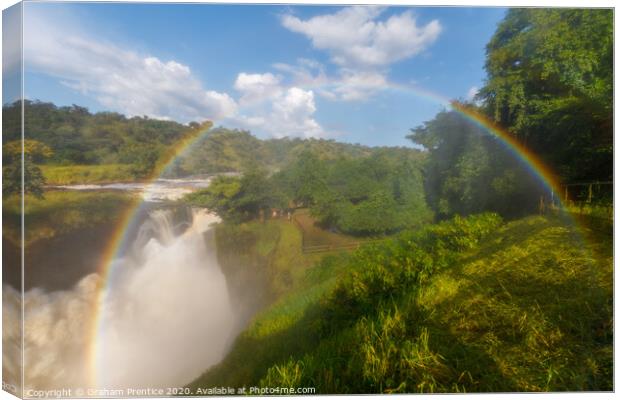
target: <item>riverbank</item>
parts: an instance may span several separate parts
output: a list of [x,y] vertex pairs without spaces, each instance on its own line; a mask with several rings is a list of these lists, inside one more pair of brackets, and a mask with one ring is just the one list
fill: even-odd
[[102,164],[100,165],[40,165],[41,170],[46,180],[47,185],[99,184],[124,182],[125,183],[138,181],[131,171],[131,165],[127,164]]
[[[103,253],[108,242],[117,227],[119,217],[140,198],[128,192],[112,191],[89,192],[83,191],[47,191],[43,200],[29,195],[24,199],[25,208],[24,219],[25,228],[23,245],[25,253],[24,264],[25,271],[24,284],[26,290],[32,287],[44,288],[48,290],[68,290],[83,277],[96,270],[99,262],[98,256]],[[3,198],[3,281],[16,288],[21,288],[21,208],[19,195]]]
[[[119,215],[137,199],[135,195],[129,192],[113,191],[46,191],[43,199],[28,195],[24,200],[24,218],[25,224],[24,243],[27,247],[40,240],[47,239],[79,229],[106,223],[117,220]],[[3,235],[18,246],[21,242],[21,207],[20,196],[11,196],[3,199]]]

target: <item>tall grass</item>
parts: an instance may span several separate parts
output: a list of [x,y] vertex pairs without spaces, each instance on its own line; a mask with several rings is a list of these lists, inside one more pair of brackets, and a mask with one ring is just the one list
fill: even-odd
[[131,172],[131,165],[121,164],[103,164],[101,165],[71,165],[67,166],[51,165],[41,165],[40,167],[48,185],[90,184],[134,181],[136,179]]
[[236,386],[290,387],[313,386],[320,393],[477,392],[520,391],[612,390],[613,321],[612,256],[610,237],[592,230],[582,235],[575,228],[554,217],[531,217],[504,224],[495,216],[486,214],[443,223],[412,233],[406,233],[387,243],[369,246],[350,256],[330,257],[306,272],[306,279],[287,295],[257,317],[252,325],[240,336],[228,357],[193,383],[193,387],[225,385]]

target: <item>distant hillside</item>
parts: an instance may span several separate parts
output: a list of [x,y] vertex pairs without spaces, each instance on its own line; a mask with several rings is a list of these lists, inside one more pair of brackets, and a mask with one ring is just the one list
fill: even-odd
[[[90,113],[86,108],[75,105],[68,107],[59,107],[51,103],[25,100],[25,137],[47,144],[53,151],[53,155],[44,162],[51,166],[63,166],[114,165],[113,169],[117,169],[119,165],[132,165],[134,178],[146,177],[170,145],[181,139],[194,122],[185,125],[172,121],[159,120],[146,117],[127,117],[119,113],[109,112]],[[287,138],[260,140],[247,131],[220,127],[214,128],[175,162],[174,166],[168,172],[168,176],[178,176],[235,171],[240,171],[257,165],[272,171],[279,170],[293,161],[305,150],[309,150],[321,160],[350,159],[369,156],[377,151],[386,151],[386,148],[372,148],[356,144],[340,143],[332,140]],[[21,135],[20,122],[20,103],[4,105],[3,143],[19,139]],[[423,158],[423,153],[415,149],[403,148],[389,148],[393,151]],[[80,181],[80,177],[65,176],[67,172],[66,168],[62,171],[64,183]],[[56,168],[47,168],[48,177],[55,181]],[[83,167],[80,171],[82,177],[85,172]]]
[[261,140],[255,137],[246,131],[232,130],[224,128],[215,128],[202,140],[194,145],[190,152],[182,158],[181,165],[184,170],[194,173],[207,173],[233,171],[240,171],[248,168],[257,165],[273,170],[278,170],[294,161],[304,150],[308,150],[324,161],[343,158],[348,159],[370,156],[376,149],[356,144],[339,143],[332,140],[288,138]]
[[[129,164],[135,161],[136,154],[147,149],[154,149],[174,143],[189,127],[172,121],[157,120],[146,117],[136,117],[128,118],[118,113],[108,112],[90,113],[86,108],[75,105],[68,107],[59,107],[51,103],[25,100],[24,130],[26,138],[43,142],[52,148],[54,154],[47,162],[53,164]],[[19,139],[21,135],[20,122],[20,103],[15,103],[3,106],[3,143]]]

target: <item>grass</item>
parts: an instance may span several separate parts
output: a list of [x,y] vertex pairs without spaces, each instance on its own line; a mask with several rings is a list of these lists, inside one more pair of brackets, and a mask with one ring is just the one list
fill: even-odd
[[124,164],[105,164],[103,165],[71,165],[67,166],[51,165],[41,165],[40,167],[46,180],[48,185],[92,184],[98,183],[127,182],[136,180],[130,171],[131,166]]
[[[239,224],[220,224],[216,230],[216,238],[218,258],[223,270],[232,282],[241,282],[247,279],[255,280],[256,285],[267,284],[267,302],[273,301],[297,286],[304,277],[306,270],[313,266],[321,259],[322,255],[302,253],[302,232],[294,223],[285,219],[268,219],[263,222],[256,220]],[[331,233],[324,231],[326,236]]]
[[255,317],[248,329],[241,334],[227,357],[189,386],[194,388],[215,386],[314,387],[321,393],[474,392],[612,390],[613,354],[613,288],[612,237],[609,233],[586,228],[582,231],[553,216],[537,216],[502,224],[494,229],[485,219],[444,224],[417,234],[408,234],[351,255],[329,256],[311,268],[305,268],[302,277],[272,305]]
[[[107,192],[57,191],[46,191],[44,200],[28,195],[24,199],[25,209],[25,246],[30,245],[41,239],[49,239],[64,233],[83,228],[117,220],[124,209],[132,204],[135,197],[129,193],[111,191]],[[19,244],[20,240],[21,219],[20,200],[19,196],[11,196],[3,199],[3,236],[15,244]]]
[[331,232],[321,228],[316,225],[316,221],[310,214],[308,209],[299,209],[301,210],[296,210],[293,216],[303,232],[305,246],[314,246],[331,245],[336,247],[339,246],[345,246],[364,241],[364,238],[357,237],[335,232]]

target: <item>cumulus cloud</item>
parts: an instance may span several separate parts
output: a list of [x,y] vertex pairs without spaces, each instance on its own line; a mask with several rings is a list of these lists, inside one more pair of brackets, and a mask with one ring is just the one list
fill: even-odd
[[292,136],[299,137],[321,137],[327,134],[315,119],[316,105],[313,91],[300,88],[295,86],[287,88],[282,85],[279,78],[270,73],[260,74],[250,74],[241,72],[236,78],[235,87],[241,94],[241,104],[248,105],[249,115],[239,115],[234,121],[250,129],[259,129],[267,132],[276,137]]
[[440,33],[442,28],[438,21],[434,20],[423,26],[418,26],[414,15],[409,11],[390,16],[387,20],[381,21],[377,20],[384,10],[383,8],[358,6],[345,8],[335,13],[317,16],[304,20],[292,15],[283,15],[282,20],[283,26],[292,31],[303,34],[310,39],[315,48],[328,51],[334,63],[343,67],[356,68],[370,68],[383,67],[395,62],[408,58],[420,53],[436,40]]
[[388,85],[388,72],[390,64],[415,56],[429,47],[437,38],[443,29],[438,21],[434,20],[424,25],[419,26],[412,12],[408,11],[380,19],[386,8],[371,6],[355,6],[344,8],[335,13],[316,16],[305,20],[289,14],[282,16],[281,21],[284,27],[294,32],[300,33],[310,39],[314,48],[327,51],[331,57],[331,61],[339,67],[335,77],[328,79],[321,69],[322,75],[312,74],[309,68],[301,66],[287,69],[300,80],[321,86],[316,92],[327,99],[346,101],[359,101],[367,99]]
[[312,90],[304,90],[296,87],[292,87],[286,91],[286,93],[275,100],[273,104],[273,110],[271,116],[271,121],[273,124],[272,130],[275,136],[289,136],[318,137],[324,134],[323,130],[313,117],[316,110],[314,98],[314,94]]
[[205,89],[200,80],[195,77],[189,67],[173,60],[163,61],[156,57],[139,54],[115,45],[64,30],[44,19],[40,18],[35,21],[29,21],[28,27],[33,27],[25,32],[24,41],[25,61],[27,68],[57,77],[65,85],[86,94],[93,96],[103,106],[130,116],[143,115],[159,118],[172,119],[184,122],[208,119],[216,120],[234,115],[237,110],[237,104],[228,94]]
[[270,73],[258,74],[243,73],[243,72],[238,75],[234,84],[235,89],[242,93],[240,101],[241,104],[255,102],[267,98],[273,97],[279,94],[282,90],[280,86],[280,78]]
[[277,63],[272,66],[279,71],[287,74],[290,78],[294,85],[313,88],[317,94],[330,100],[356,101],[366,99],[383,88],[389,83],[384,72],[369,70],[355,70],[347,68],[340,68],[335,77],[328,77],[322,64],[314,60],[302,59],[298,59],[296,64]]

